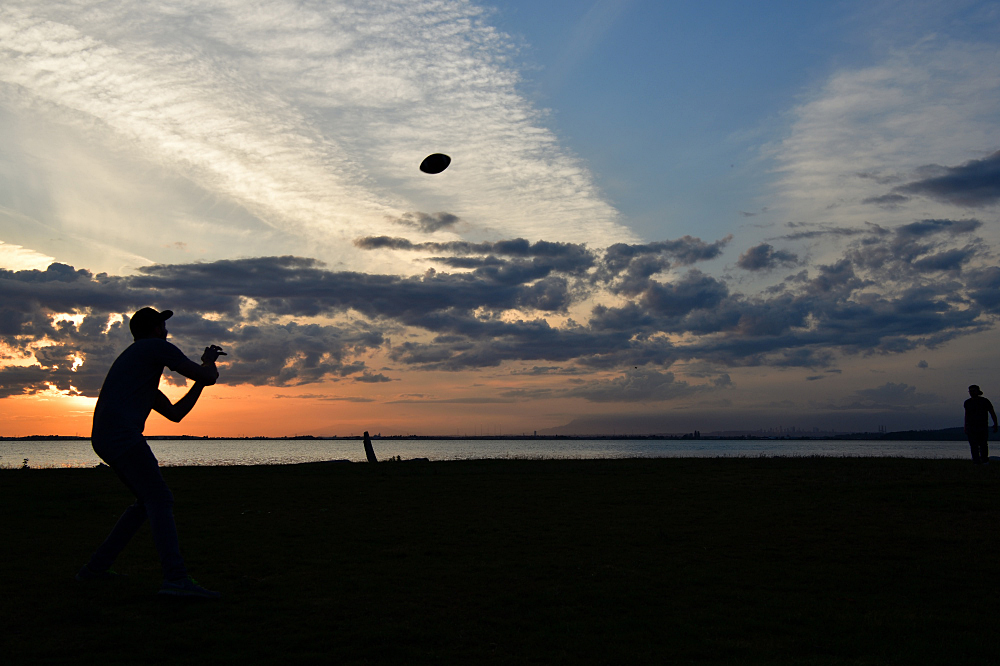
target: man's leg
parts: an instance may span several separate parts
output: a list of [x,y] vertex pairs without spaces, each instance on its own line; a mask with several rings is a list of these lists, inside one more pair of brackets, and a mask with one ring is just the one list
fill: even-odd
[[[128,452],[113,461],[110,466],[136,497],[136,503],[127,509],[111,534],[95,555],[89,567],[98,571],[106,569],[138,529],[145,518],[149,519],[155,545],[160,557],[165,581],[184,578],[188,575],[180,552],[175,523],[172,511],[173,497],[160,472],[157,460],[147,444],[143,442],[130,448]],[[103,569],[94,568],[105,563]]]
[[984,455],[986,447],[985,439],[981,437],[976,434],[971,434],[968,438],[973,462],[977,464],[987,462],[988,456]]
[[972,460],[974,464],[980,463],[979,456],[978,444],[975,439],[970,437],[969,441],[971,456]]
[[109,535],[93,555],[86,567],[92,572],[98,573],[107,571],[146,519],[146,509],[138,500],[125,510]]

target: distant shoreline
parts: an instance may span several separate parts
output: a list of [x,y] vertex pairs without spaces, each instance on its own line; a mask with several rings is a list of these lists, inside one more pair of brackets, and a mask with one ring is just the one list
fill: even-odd
[[[403,435],[371,436],[372,440],[487,440],[491,441],[514,440],[538,440],[542,441],[565,440],[633,440],[666,441],[718,440],[803,441],[883,440],[894,441],[950,441],[965,442],[966,438],[962,426],[935,430],[913,430],[909,431],[844,433],[827,435],[802,433],[788,433],[769,435],[749,433],[739,434],[734,433],[623,435],[483,435],[479,436],[429,435]],[[231,441],[360,440],[364,437],[360,435],[338,436],[321,436],[305,435],[274,437],[258,436],[228,437],[183,435],[177,436],[149,435],[146,440],[208,440]],[[91,437],[56,435],[0,436],[0,441],[89,441]]]

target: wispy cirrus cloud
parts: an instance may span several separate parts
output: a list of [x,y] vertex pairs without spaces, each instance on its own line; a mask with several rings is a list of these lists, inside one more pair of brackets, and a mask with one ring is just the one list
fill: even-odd
[[546,76],[546,84],[551,87],[558,87],[579,65],[615,24],[624,12],[628,10],[635,0],[595,0],[574,26],[568,42]]
[[[133,2],[95,4],[73,0],[40,3],[14,0],[0,8],[0,105],[12,116],[42,118],[110,156],[120,153],[148,167],[146,178],[159,169],[197,184],[193,197],[215,197],[243,208],[267,225],[324,251],[324,258],[350,263],[358,260],[348,242],[359,234],[391,233],[394,222],[417,210],[453,210],[479,237],[558,237],[578,242],[606,243],[633,237],[618,221],[617,212],[599,195],[583,163],[559,146],[540,115],[516,90],[518,75],[510,66],[508,39],[484,22],[481,9],[463,0],[369,3],[342,0],[320,4],[270,0],[252,5],[226,0],[156,4]],[[421,157],[438,150],[453,155],[453,167],[435,178],[417,171]],[[448,231],[448,220],[417,220],[413,234]],[[39,207],[26,212],[58,226],[58,212]],[[99,195],[115,196],[130,183],[105,183]],[[45,176],[59,167],[25,159]]]
[[[773,212],[792,221],[805,221],[817,227],[863,228],[866,223],[889,225],[920,218],[953,216],[959,199],[984,204],[992,201],[988,182],[973,193],[974,177],[988,171],[1000,142],[1000,68],[993,43],[964,42],[942,36],[923,39],[890,52],[879,65],[838,71],[794,110],[788,136],[772,148],[779,175]],[[927,164],[963,165],[946,172],[928,174]],[[797,237],[806,241],[808,232],[801,231]],[[945,181],[929,180],[933,175]]]

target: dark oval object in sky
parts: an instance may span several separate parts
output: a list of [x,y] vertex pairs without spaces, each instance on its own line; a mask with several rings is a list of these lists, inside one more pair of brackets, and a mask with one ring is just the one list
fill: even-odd
[[428,156],[422,161],[419,168],[422,172],[430,174],[437,174],[442,172],[450,165],[451,159],[447,154],[436,153]]

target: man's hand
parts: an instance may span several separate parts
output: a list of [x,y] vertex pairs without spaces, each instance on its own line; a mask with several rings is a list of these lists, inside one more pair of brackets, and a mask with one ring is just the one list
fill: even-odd
[[213,345],[206,347],[201,359],[204,364],[213,364],[219,356],[227,355],[220,346]]

